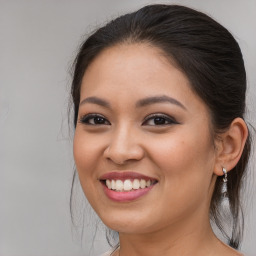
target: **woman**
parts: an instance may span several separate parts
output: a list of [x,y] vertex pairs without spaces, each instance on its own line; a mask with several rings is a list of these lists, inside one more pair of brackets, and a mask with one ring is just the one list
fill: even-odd
[[[75,132],[74,141],[74,156],[79,179],[86,197],[95,211],[107,227],[118,232],[120,243],[111,254],[116,256],[137,255],[194,255],[198,256],[223,255],[242,255],[237,251],[242,233],[240,207],[240,195],[241,183],[244,176],[250,151],[249,131],[243,117],[245,109],[246,77],[242,55],[238,44],[226,29],[206,15],[186,7],[174,5],[151,5],[132,13],[119,17],[98,30],[87,39],[81,47],[76,59],[72,87]],[[212,231],[211,220],[219,227],[227,241],[228,245],[220,241]]]

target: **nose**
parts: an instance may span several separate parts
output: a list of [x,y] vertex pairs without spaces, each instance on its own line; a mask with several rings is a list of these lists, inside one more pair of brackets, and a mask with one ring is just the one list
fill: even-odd
[[142,159],[144,155],[144,151],[143,147],[139,144],[139,138],[138,134],[130,129],[129,130],[126,126],[115,131],[114,130],[111,137],[109,143],[104,152],[104,157],[109,160],[118,165],[122,165],[132,161],[137,161]]

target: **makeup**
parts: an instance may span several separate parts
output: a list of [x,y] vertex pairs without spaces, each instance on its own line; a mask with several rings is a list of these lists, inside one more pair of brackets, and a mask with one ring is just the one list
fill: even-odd
[[104,191],[108,198],[114,201],[121,202],[133,201],[141,197],[150,191],[158,181],[156,179],[138,173],[132,172],[123,172],[117,171],[119,172],[112,172],[105,174],[99,178],[101,183],[102,183]]

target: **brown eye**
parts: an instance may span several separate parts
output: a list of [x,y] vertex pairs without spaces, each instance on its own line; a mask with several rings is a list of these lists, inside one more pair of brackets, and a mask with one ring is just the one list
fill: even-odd
[[104,124],[105,123],[105,119],[101,117],[95,117],[92,119],[94,125],[95,124]]
[[94,114],[90,114],[83,116],[80,120],[81,123],[89,125],[110,125],[110,122],[104,117],[100,115]]
[[177,124],[177,122],[172,118],[166,115],[160,114],[156,114],[148,116],[144,122],[143,121],[143,125],[156,126],[166,125]]
[[161,117],[155,117],[153,120],[154,124],[157,125],[162,125],[167,123],[167,120],[165,118]]

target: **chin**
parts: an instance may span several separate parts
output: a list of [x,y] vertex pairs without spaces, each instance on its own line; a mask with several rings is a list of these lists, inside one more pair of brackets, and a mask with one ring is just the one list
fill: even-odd
[[123,209],[122,211],[116,211],[112,210],[106,211],[102,211],[102,214],[98,214],[104,224],[111,229],[116,231],[120,233],[134,234],[137,233],[137,234],[142,233],[152,232],[153,226],[154,221],[151,215],[150,217],[147,213],[140,211],[141,212],[135,211],[131,212],[131,209],[127,210],[127,211]]

